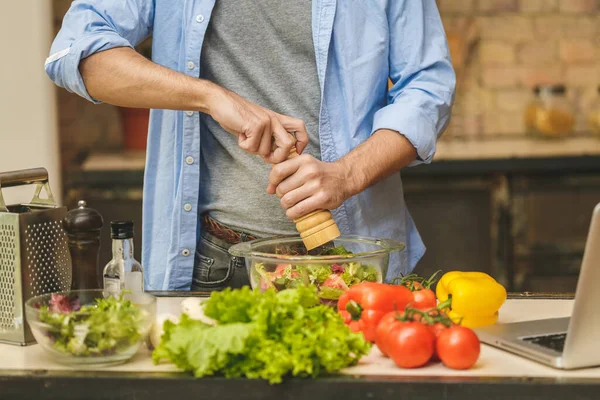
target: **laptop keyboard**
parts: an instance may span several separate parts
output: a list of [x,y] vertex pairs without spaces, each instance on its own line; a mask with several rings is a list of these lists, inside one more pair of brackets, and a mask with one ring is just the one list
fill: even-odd
[[561,333],[559,334],[555,334],[536,336],[522,338],[522,340],[544,347],[560,352],[562,352],[564,347],[566,337],[566,333]]

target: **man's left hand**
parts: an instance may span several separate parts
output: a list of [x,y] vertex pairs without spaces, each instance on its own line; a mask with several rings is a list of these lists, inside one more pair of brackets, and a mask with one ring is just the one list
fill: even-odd
[[274,166],[269,176],[269,185],[266,191],[271,194],[275,194],[279,197],[282,208],[286,210],[286,215],[293,220],[308,214],[313,211],[321,209],[331,210],[340,206],[351,194],[352,183],[347,169],[342,162],[323,162],[307,154],[303,154],[285,161]]

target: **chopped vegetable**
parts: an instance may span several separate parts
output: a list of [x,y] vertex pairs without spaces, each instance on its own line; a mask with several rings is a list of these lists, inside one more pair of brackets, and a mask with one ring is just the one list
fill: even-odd
[[[362,265],[358,262],[347,262],[349,263],[315,264],[278,264],[274,272],[268,272],[264,263],[257,263],[254,267],[253,279],[262,291],[272,288],[278,291],[311,284],[319,288],[319,297],[325,302],[340,299],[331,297],[332,293],[341,293],[356,284],[363,282],[380,282],[382,278],[379,270],[375,267]],[[341,245],[326,251],[322,255],[349,255],[353,254]],[[339,291],[331,291],[325,288],[341,289]]]
[[300,287],[279,292],[270,289],[265,292],[253,291],[247,287],[233,290],[228,288],[220,292],[213,292],[205,305],[204,312],[206,316],[215,320],[217,325],[210,326],[198,320],[193,320],[184,314],[178,324],[166,320],[161,344],[153,352],[153,362],[169,361],[198,377],[217,375],[267,380],[271,383],[280,383],[285,376],[315,377],[334,372],[357,363],[360,358],[369,352],[371,346],[361,335],[352,333],[332,308],[320,304],[315,288],[311,286]]
[[347,264],[344,271],[341,275],[342,278],[347,285],[350,286],[363,282],[376,282],[381,280],[379,276],[379,272],[376,268],[364,266],[357,262],[352,262]]
[[368,341],[374,342],[376,338],[376,328],[382,317],[386,314],[392,311],[403,311],[407,305],[413,301],[413,294],[409,289],[403,286],[382,284],[381,283],[364,282],[353,286],[341,296],[338,302],[338,310],[344,319],[345,323],[349,325],[351,329],[356,332],[362,332]]
[[319,296],[321,299],[334,300],[338,300],[345,290],[337,288],[331,287],[322,287],[319,292]]
[[348,251],[342,244],[331,249],[327,250],[322,254],[325,255],[348,255],[353,253],[349,251]]
[[436,287],[436,293],[440,303],[439,307],[449,306],[448,316],[454,321],[468,327],[475,327],[495,324],[498,318],[498,311],[506,299],[507,294],[505,288],[489,275],[482,272],[466,272],[452,271],[443,275]]
[[136,306],[128,300],[124,300],[122,295],[118,298],[111,296],[107,298],[100,298],[92,305],[81,306],[77,297],[71,300],[66,295],[53,294],[48,306],[39,306],[39,321],[48,325],[46,332],[53,347],[57,351],[78,356],[105,356],[115,354],[127,349],[139,341],[142,335],[143,322],[146,316],[146,311]]

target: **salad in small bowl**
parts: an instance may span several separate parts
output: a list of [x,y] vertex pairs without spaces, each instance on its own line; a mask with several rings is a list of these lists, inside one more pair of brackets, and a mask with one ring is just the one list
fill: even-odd
[[317,286],[320,299],[324,304],[335,305],[342,293],[355,284],[362,282],[382,282],[387,272],[390,252],[401,251],[406,247],[402,243],[391,240],[346,235],[342,236],[319,248],[307,251],[300,236],[287,236],[254,240],[237,244],[228,249],[231,255],[244,258],[252,288],[258,288],[263,291],[269,289],[279,291],[305,285]]
[[81,367],[104,366],[122,363],[132,358],[147,338],[156,315],[156,298],[145,293],[122,293],[118,294],[102,290],[77,290],[75,291],[47,294],[31,298],[25,304],[27,321],[38,344],[57,362]]

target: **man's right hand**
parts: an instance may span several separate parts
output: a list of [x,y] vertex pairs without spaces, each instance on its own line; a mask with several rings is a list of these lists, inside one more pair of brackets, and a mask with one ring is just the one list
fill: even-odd
[[[292,148],[296,142],[296,151],[300,154],[308,143],[308,134],[304,122],[299,119],[279,114],[253,103],[230,91],[215,85],[214,92],[210,97],[208,108],[208,113],[228,132],[237,136],[239,146],[248,153],[260,155],[267,162],[275,164],[286,160]],[[290,133],[294,133],[296,140],[292,137]],[[275,147],[271,146],[274,138]]]
[[[148,60],[131,48],[121,47],[96,53],[81,61],[79,68],[89,94],[97,100],[124,107],[182,110],[195,110],[209,114],[228,132],[237,136],[240,147],[249,153],[261,155],[267,162],[275,164],[283,161],[287,158],[294,142],[289,132],[294,132],[296,139],[296,150],[300,154],[308,143],[308,136],[305,125],[301,120],[276,113],[246,100],[232,92],[206,80],[194,78],[166,68]],[[272,150],[273,138],[276,148]]]

